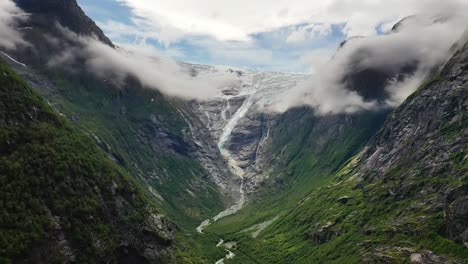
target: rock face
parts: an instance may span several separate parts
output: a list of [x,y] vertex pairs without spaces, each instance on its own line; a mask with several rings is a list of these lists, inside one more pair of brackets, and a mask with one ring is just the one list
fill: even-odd
[[408,62],[408,64],[398,68],[380,68],[382,69],[374,68],[360,68],[359,61],[364,59],[368,55],[364,52],[361,54],[356,54],[354,60],[348,70],[349,73],[344,76],[342,80],[346,87],[352,91],[356,91],[360,95],[366,100],[370,101],[374,100],[383,101],[390,96],[385,89],[393,80],[402,81],[407,77],[412,75],[417,68],[417,64],[413,62]]
[[146,184],[156,200],[170,212],[175,219],[186,219],[180,222],[197,221],[208,215],[214,214],[232,201],[238,199],[238,187],[241,180],[230,173],[225,162],[221,157],[215,141],[204,125],[183,101],[165,97],[159,92],[145,87],[133,78],[126,79],[123,83],[115,84],[87,72],[81,57],[74,61],[72,67],[43,67],[63,51],[80,49],[83,44],[74,36],[93,36],[112,47],[113,45],[92,20],[87,17],[74,0],[70,1],[49,0],[45,1],[33,0],[17,0],[17,5],[32,15],[22,25],[24,38],[32,45],[10,52],[12,56],[28,66],[14,65],[30,84],[42,94],[56,110],[71,120],[77,126],[91,135],[110,158],[135,177]]
[[151,205],[147,203],[146,196],[129,176],[109,160],[94,142],[92,138],[79,131],[58,115],[17,75],[0,59],[0,97],[0,160],[2,217],[0,221],[2,239],[0,243],[2,250],[0,262],[35,263],[71,263],[96,262],[131,263],[126,260],[137,260],[141,263],[170,263],[174,261],[173,250],[174,226]]
[[[303,197],[300,203],[292,207],[270,227],[266,228],[260,239],[243,242],[242,253],[261,262],[281,262],[308,263],[313,262],[362,263],[465,263],[467,254],[468,206],[468,118],[468,44],[466,39],[457,46],[458,50],[438,74],[434,75],[390,115],[361,152],[345,163],[323,184]],[[285,147],[284,141],[277,133],[282,130],[284,135],[299,130],[295,123],[299,123],[299,127],[306,127],[306,123],[316,123],[306,129],[306,135],[315,135],[314,140],[289,141],[291,145],[299,145],[303,149],[320,150],[330,133],[339,133],[339,126],[317,124],[341,124],[344,129],[350,123],[356,124],[356,117],[336,116],[305,118],[306,110],[296,109],[294,114],[285,112],[286,126],[276,125],[270,132],[278,145]],[[301,156],[286,147],[282,156],[293,155],[294,159],[288,163],[293,165]],[[296,171],[283,171],[289,177],[279,178],[284,181],[300,174]],[[317,176],[316,171],[309,166],[304,174],[311,178]],[[313,156],[306,155],[307,161],[306,165],[314,162]],[[335,153],[348,144],[341,143],[334,149]],[[326,156],[326,152],[320,152],[321,162]],[[318,127],[323,129],[320,134],[313,131]],[[302,139],[307,137],[295,136]]]
[[94,36],[108,45],[113,47],[112,42],[105,36],[103,32],[83,11],[77,4],[76,0],[15,0],[16,5],[31,15],[29,21],[29,25],[33,27],[53,27],[54,23],[58,23],[76,33],[80,35],[89,36]]
[[309,239],[313,241],[314,243],[319,244],[323,244],[329,241],[335,237],[339,235],[339,231],[335,230],[333,230],[333,227],[334,223],[329,221],[324,225],[320,226],[316,231],[310,233],[309,235]]
[[[403,58],[398,63],[392,64],[388,64],[384,61],[368,64],[367,60],[372,57],[376,47],[369,47],[361,44],[361,47],[351,50],[352,52],[344,63],[344,72],[340,78],[340,81],[346,89],[357,92],[360,95],[367,101],[375,101],[380,104],[391,97],[390,93],[386,88],[390,85],[398,83],[402,83],[410,78],[417,72],[426,67],[419,59],[411,58]],[[446,18],[442,17],[428,17],[416,15],[407,17],[396,23],[386,35],[391,35],[397,33],[406,27],[410,27],[414,25],[429,25],[444,22]],[[362,37],[354,37],[342,42],[337,52],[337,57],[351,42],[366,39]],[[435,74],[442,65],[437,65],[432,69],[424,70],[431,74]],[[446,63],[443,60],[441,64]]]
[[270,138],[270,124],[280,115],[269,113],[264,107],[276,100],[277,95],[292,88],[299,82],[307,77],[306,75],[278,73],[264,73],[247,70],[234,70],[228,67],[222,67],[189,65],[197,75],[215,72],[223,72],[236,76],[239,80],[239,86],[228,88],[222,91],[218,99],[205,102],[194,102],[190,103],[192,110],[208,130],[221,152],[228,153],[228,157],[245,176],[243,180],[247,183],[243,188],[248,191],[251,187],[249,183],[262,182],[265,176],[256,169],[265,155],[268,156],[267,151]]
[[[384,127],[375,137],[371,146],[362,157],[363,168],[359,173],[363,182],[374,182],[384,175],[389,175],[386,180],[401,180],[401,185],[391,189],[393,194],[397,199],[405,199],[412,196],[424,196],[429,198],[424,204],[430,204],[426,210],[444,213],[445,229],[441,231],[450,239],[463,243],[467,242],[467,206],[468,190],[466,184],[468,173],[465,166],[467,161],[468,129],[467,125],[468,95],[468,45],[459,50],[445,67],[440,75],[412,96],[390,116]],[[424,186],[416,181],[423,176],[428,179],[433,178],[434,182],[427,182]],[[438,179],[443,175],[451,178],[450,183]],[[390,174],[397,168],[405,168],[400,173]]]

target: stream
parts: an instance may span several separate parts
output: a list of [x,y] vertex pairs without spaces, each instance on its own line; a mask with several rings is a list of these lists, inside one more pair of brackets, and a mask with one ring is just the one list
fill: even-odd
[[[222,119],[227,122],[222,129],[221,134],[217,142],[217,146],[222,156],[227,162],[229,170],[240,178],[239,195],[239,199],[230,207],[220,212],[215,216],[204,220],[195,230],[202,235],[204,228],[224,217],[235,214],[242,209],[246,201],[244,190],[244,178],[245,172],[238,164],[230,152],[225,146],[231,136],[234,129],[250,110],[254,104],[260,103],[262,105],[272,105],[276,102],[282,100],[277,95],[295,87],[297,83],[306,79],[307,75],[267,73],[246,73],[240,93],[236,95],[224,94],[220,98],[226,102],[220,114]],[[252,238],[256,238],[263,230],[277,219],[277,217],[253,226],[245,231],[252,232]],[[217,261],[216,264],[223,264],[224,260],[233,258],[236,255],[230,251],[233,250],[220,240],[216,247],[222,246],[227,253],[224,258]],[[233,114],[232,103],[231,99],[239,99],[241,96],[246,98],[238,110]],[[266,135],[259,144],[262,146],[270,136],[270,128],[269,126]],[[208,126],[212,125],[210,116],[206,111],[205,113],[208,119]],[[257,156],[260,148],[257,148]]]
[[[242,179],[239,188],[239,192],[240,196],[238,201],[230,207],[222,211],[215,216],[211,218],[204,220],[196,229],[198,233],[203,234],[203,229],[208,226],[213,222],[215,222],[224,217],[237,213],[243,207],[245,202],[244,185],[244,172],[242,168],[238,166],[237,161],[232,157],[230,151],[224,148],[226,143],[229,139],[233,130],[239,122],[247,113],[253,104],[254,100],[253,99],[255,92],[259,87],[261,85],[257,85],[254,90],[247,94],[248,96],[240,107],[230,119],[223,129],[217,145],[223,158],[227,161],[230,171]],[[227,253],[224,258],[219,260],[214,264],[223,264],[225,259],[230,259],[235,257],[235,254],[225,247]],[[222,116],[226,121],[226,113],[232,109],[228,101],[236,96],[226,96],[227,106],[222,112]],[[215,246],[219,247],[223,245],[223,241],[222,240]]]
[[[212,223],[217,221],[222,218],[236,213],[242,208],[245,202],[244,187],[244,173],[243,169],[238,166],[236,160],[230,156],[231,154],[225,147],[226,142],[228,141],[231,135],[233,130],[237,125],[240,120],[245,116],[250,108],[253,104],[253,100],[254,92],[258,89],[259,85],[258,84],[252,92],[247,94],[248,96],[245,100],[241,106],[235,113],[228,122],[223,129],[217,145],[223,158],[227,160],[228,165],[231,172],[241,178],[241,183],[239,189],[240,198],[235,204],[219,213],[215,216],[211,218],[204,220],[196,229],[198,233],[203,233],[204,228]],[[221,112],[224,117],[226,112],[230,111],[230,105],[228,102],[226,109]],[[236,96],[226,96],[225,99],[228,101]]]

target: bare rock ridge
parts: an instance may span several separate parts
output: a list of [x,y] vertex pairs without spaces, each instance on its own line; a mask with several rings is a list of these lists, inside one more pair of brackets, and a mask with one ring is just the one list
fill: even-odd
[[445,174],[461,184],[441,183],[428,184],[422,187],[421,196],[430,197],[425,203],[431,204],[429,210],[436,212],[444,212],[444,230],[441,230],[447,237],[460,243],[468,243],[468,212],[463,208],[468,208],[468,189],[466,185],[468,171],[455,165],[466,163],[467,156],[468,136],[467,114],[468,108],[468,42],[456,53],[442,71],[440,75],[431,80],[425,87],[418,91],[393,113],[386,122],[384,128],[378,133],[373,141],[372,147],[367,150],[363,157],[363,166],[359,174],[365,176],[362,181],[371,182],[377,181],[383,175],[388,175],[391,170],[400,166],[406,166],[404,173],[394,175],[390,180],[401,180],[402,184],[392,189],[393,195],[399,199],[404,199],[410,196],[420,196],[412,191],[418,179],[423,172],[424,177],[436,179]]
[[53,27],[55,22],[57,22],[63,26],[80,35],[90,36],[94,36],[104,43],[110,46],[114,46],[110,40],[106,37],[101,29],[84,13],[75,0],[15,0],[16,4],[23,10],[31,15],[32,27],[36,26],[43,27]]

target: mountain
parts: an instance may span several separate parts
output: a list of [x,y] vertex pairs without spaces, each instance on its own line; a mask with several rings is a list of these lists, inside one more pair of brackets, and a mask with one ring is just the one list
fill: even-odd
[[[102,33],[100,29],[84,14],[75,1],[64,1],[52,0],[44,2],[32,1],[17,1],[17,5],[33,15],[20,26],[29,29],[22,32],[25,39],[33,45],[20,48],[9,54],[26,65],[12,64],[18,72],[52,104],[54,108],[73,122],[80,129],[92,135],[108,156],[141,182],[153,195],[162,210],[172,218],[178,219],[181,225],[194,230],[196,223],[222,209],[237,195],[236,178],[230,174],[210,138],[197,138],[190,130],[191,126],[203,136],[204,128],[181,100],[166,97],[156,90],[145,87],[136,78],[129,78],[123,83],[116,84],[93,74],[86,70],[85,62],[79,59],[67,67],[50,67],[50,59],[62,56],[62,51],[84,48],[78,37],[70,37],[70,34],[87,37],[97,36],[102,42],[112,47],[115,47]],[[216,183],[220,178],[224,184],[224,189]],[[201,150],[199,144],[203,144],[205,149]]]
[[[112,43],[73,0],[16,0],[19,6],[31,14],[29,19],[21,22],[20,29],[28,45],[1,55],[28,85],[4,65],[7,80],[2,104],[8,116],[3,123],[5,131],[2,145],[11,152],[1,152],[6,172],[2,204],[7,204],[8,215],[0,225],[6,237],[1,257],[12,262],[63,262],[60,255],[69,261],[123,263],[212,263],[216,261],[247,263],[333,263],[380,262],[387,263],[417,261],[421,263],[462,262],[466,259],[466,101],[466,46],[453,57],[443,70],[433,69],[425,84],[394,112],[390,108],[339,114],[324,114],[306,106],[292,108],[281,114],[268,109],[309,75],[256,71],[223,66],[196,65],[177,61],[181,68],[195,76],[207,79],[221,74],[235,80],[237,84],[221,89],[218,97],[203,101],[174,98],[144,84],[137,76],[130,75],[117,82],[117,74],[94,74],[82,53],[69,63],[50,63],[87,47],[83,40],[93,38],[116,52],[127,52]],[[389,81],[406,79],[418,65],[411,61],[398,68],[360,67],[359,61],[366,58],[367,50],[357,50],[341,79],[344,86],[370,100],[384,101],[388,95],[384,88]],[[24,103],[16,110],[17,99],[10,100],[19,86],[34,97],[37,103]],[[28,177],[18,172],[30,162],[45,166],[31,166],[39,177]],[[11,185],[30,186],[22,192],[9,189]],[[38,109],[46,109],[47,117],[36,116]],[[57,139],[48,142],[42,132]],[[12,206],[17,203],[21,205],[19,212]],[[406,26],[403,19],[396,28]],[[337,52],[343,52],[349,40]],[[160,58],[148,58],[156,63]],[[37,155],[42,161],[32,160]],[[37,191],[36,185],[45,187]]]
[[126,263],[135,263],[164,262],[173,259],[173,251],[174,227],[160,214],[147,195],[134,180],[111,161],[106,156],[89,136],[79,131],[62,118],[15,73],[0,59],[0,182],[0,197],[2,214],[0,218],[0,263],[95,263],[99,262]]
[[99,40],[108,45],[114,47],[113,43],[105,36],[103,32],[83,11],[79,6],[76,1],[39,0],[15,0],[17,6],[30,15],[28,25],[34,28],[48,28],[53,30],[55,22],[80,35],[93,36],[97,37]]
[[468,201],[467,178],[468,174],[467,143],[468,124],[466,120],[468,100],[468,44],[465,44],[450,60],[440,73],[421,87],[389,116],[382,128],[364,149],[344,166],[332,177],[289,210],[281,215],[257,237],[252,238],[251,233],[257,228],[240,230],[225,235],[224,239],[237,241],[237,255],[233,262],[246,263],[315,263],[464,263],[468,259],[467,240],[468,215],[466,210]]
[[[283,115],[276,114],[266,115],[259,106],[271,103],[277,93],[285,92],[307,76],[301,75],[274,73],[263,73],[227,67],[216,67],[185,64],[198,75],[208,75],[215,71],[237,76],[241,82],[238,90],[225,90],[223,98],[199,104],[166,97],[157,91],[145,87],[134,78],[117,85],[95,76],[86,71],[79,60],[71,72],[59,67],[42,67],[61,50],[80,47],[81,43],[67,37],[64,27],[82,36],[99,35],[100,30],[77,12],[76,4],[50,0],[46,9],[36,1],[17,1],[19,6],[33,14],[21,27],[30,29],[23,32],[25,39],[32,43],[32,47],[20,48],[11,55],[29,67],[12,64],[59,112],[67,117],[79,128],[92,135],[104,151],[124,169],[144,184],[152,193],[163,211],[183,226],[192,230],[203,220],[214,216],[225,208],[244,199],[239,191],[241,180],[230,167],[233,161],[240,163],[247,176],[242,182],[249,200],[264,200],[255,194],[262,192],[268,196],[269,191],[283,189],[280,196],[285,197],[293,191],[296,199],[313,188],[315,179],[306,179],[304,174],[298,180],[287,176],[295,169],[284,167],[291,162],[296,168],[308,163],[309,153],[303,155],[299,142],[313,141],[308,144],[314,145],[313,139],[323,130],[340,131],[328,139],[324,139],[313,155],[316,161],[310,168],[318,168],[323,178],[327,174],[321,171],[332,171],[357,151],[357,146],[363,145],[378,128],[386,113],[369,113],[352,117],[343,116],[322,118],[315,115],[312,109],[295,110]],[[74,16],[73,22],[57,19],[65,12]],[[346,149],[339,154],[333,153],[333,149],[346,141]],[[334,166],[318,166],[322,161],[324,165],[328,160],[320,158],[322,153],[329,153],[327,157]],[[226,159],[223,149],[218,149],[222,140],[227,151],[232,154],[232,159]],[[297,131],[283,131],[284,126],[297,126]],[[372,123],[369,129],[353,132],[360,127],[367,127],[368,122]],[[293,189],[298,185],[303,185],[304,189],[299,193]],[[272,188],[260,188],[262,184],[270,185]],[[50,27],[56,21],[64,24]],[[261,166],[272,170],[263,172]],[[284,157],[284,163],[275,162]],[[49,23],[44,23],[45,18],[50,18]],[[315,134],[306,134],[314,129]],[[244,111],[238,111],[244,104]],[[271,145],[279,140],[279,145]],[[48,41],[52,36],[55,41]]]

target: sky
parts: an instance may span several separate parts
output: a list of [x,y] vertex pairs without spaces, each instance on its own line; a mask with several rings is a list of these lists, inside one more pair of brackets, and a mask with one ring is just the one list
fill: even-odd
[[[99,1],[79,0],[86,11],[115,43],[125,49],[113,49],[92,37],[80,36],[59,27],[64,40],[58,53],[50,58],[48,66],[71,68],[78,61],[94,74],[114,80],[118,86],[130,77],[138,79],[145,87],[157,89],[170,96],[199,100],[219,97],[225,87],[243,87],[240,78],[221,67],[216,67],[212,74],[196,74],[173,59],[197,63],[223,65],[270,71],[308,72],[307,79],[299,82],[286,93],[277,93],[278,104],[271,105],[268,110],[281,112],[298,105],[310,105],[323,114],[332,113],[352,112],[398,106],[409,95],[436,69],[442,67],[457,47],[466,43],[468,19],[466,15],[468,0],[395,0],[391,2],[378,0],[322,0],[318,2],[299,0],[214,1],[202,0],[195,1],[181,0],[103,0]],[[0,50],[8,51],[24,45],[34,45],[23,40],[22,29],[16,24],[29,18],[10,1],[0,1]],[[360,91],[367,87],[350,87],[345,78],[363,69],[375,69],[389,74],[387,83],[370,89],[381,89],[382,98],[364,98]],[[411,14],[417,14],[407,19],[395,30],[389,31],[395,23]],[[347,43],[338,49],[338,44],[344,39],[350,39]],[[148,55],[159,56],[157,61]],[[406,70],[408,65],[412,66],[410,71]]]
[[[444,1],[424,0],[360,0],[235,0],[170,0],[77,0],[84,10],[103,30],[118,45],[150,55],[171,57],[180,60],[195,63],[217,65],[225,65],[259,70],[308,73],[316,71],[311,60],[325,60],[333,55],[341,41],[354,36],[372,36],[385,33],[397,22],[404,17],[422,12],[426,9],[450,9],[450,5]],[[454,0],[453,3],[467,0]]]
[[[176,59],[194,63],[217,65],[226,65],[259,70],[293,72],[309,72],[315,70],[310,66],[309,59],[315,59],[318,52],[325,57],[331,56],[341,41],[351,34],[344,21],[335,20],[331,22],[318,18],[315,24],[312,11],[310,15],[301,11],[301,5],[307,1],[279,1],[268,9],[264,7],[275,1],[245,1],[205,0],[197,1],[175,0],[170,1],[120,0],[78,0],[79,4],[116,44],[155,56],[165,55]],[[361,34],[377,34],[378,31],[373,29]],[[391,20],[397,20],[397,16]]]

